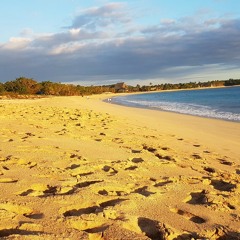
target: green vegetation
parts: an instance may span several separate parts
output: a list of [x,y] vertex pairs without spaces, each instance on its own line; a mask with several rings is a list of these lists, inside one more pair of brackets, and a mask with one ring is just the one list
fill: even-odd
[[19,78],[18,78],[14,81],[10,81],[5,83],[4,85],[4,89],[8,92],[12,92],[22,94],[36,94],[39,92],[40,88],[40,84],[38,84],[35,80],[22,77],[21,77]]
[[17,94],[22,95],[43,95],[66,96],[79,96],[95,94],[99,94],[105,92],[114,92],[114,85],[108,86],[94,86],[86,87],[78,85],[57,83],[46,81],[38,83],[38,82],[30,78],[22,77],[20,77],[13,81],[9,81],[4,83],[0,83],[0,94],[3,95],[9,95],[13,96]]
[[217,80],[205,82],[201,82],[195,83],[197,82],[181,83],[171,84],[169,83],[154,85],[151,84],[142,86],[138,85],[135,87],[128,86],[128,90],[131,92],[132,91],[136,92],[141,91],[143,92],[148,91],[165,90],[169,90],[188,89],[204,88],[213,87],[218,87],[231,86],[240,85],[240,79],[230,79],[228,80]]
[[225,82],[225,86],[231,86],[240,85],[240,79],[229,79],[229,80]]
[[[80,96],[96,94],[100,94],[106,92],[115,92],[115,85],[91,86],[86,86],[88,87],[78,85],[57,83],[46,81],[38,83],[37,81],[31,78],[21,77],[13,81],[9,81],[4,83],[0,83],[0,95],[12,95],[10,96],[19,95],[40,95],[69,96]],[[140,86],[139,84],[135,86],[127,86],[126,91],[129,92],[141,92],[161,90],[187,89],[201,88],[208,87],[231,86],[240,85],[240,79],[230,79],[219,81],[219,80],[204,82],[197,82],[182,83],[172,84],[168,83],[155,85],[152,84]]]

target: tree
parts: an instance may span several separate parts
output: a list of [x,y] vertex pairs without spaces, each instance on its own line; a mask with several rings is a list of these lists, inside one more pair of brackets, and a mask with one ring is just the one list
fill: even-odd
[[46,95],[59,95],[60,87],[57,85],[60,85],[60,83],[54,83],[49,81],[45,81],[41,83],[40,93]]
[[0,83],[0,94],[4,93],[5,89],[4,84]]
[[39,91],[40,87],[38,83],[34,80],[30,78],[21,77],[19,78],[18,78],[14,81],[10,81],[5,83],[4,86],[7,92],[13,92],[21,94],[35,94]]
[[229,86],[240,85],[240,79],[228,79],[230,80],[226,80],[224,83],[225,86]]

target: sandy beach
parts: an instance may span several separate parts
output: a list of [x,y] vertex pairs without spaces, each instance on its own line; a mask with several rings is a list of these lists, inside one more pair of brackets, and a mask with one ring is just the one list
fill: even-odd
[[133,108],[116,105],[101,101],[111,95],[96,95],[89,98],[83,97],[56,97],[39,99],[13,100],[0,100],[0,122],[1,126],[0,137],[0,239],[70,239],[109,240],[214,239],[240,239],[240,124],[237,123],[177,114],[146,109]]

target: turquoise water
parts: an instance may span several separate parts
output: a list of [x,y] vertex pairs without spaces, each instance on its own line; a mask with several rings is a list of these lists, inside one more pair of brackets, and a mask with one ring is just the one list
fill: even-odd
[[188,90],[169,92],[145,93],[146,94],[129,95],[112,98],[112,102],[118,104],[135,107],[152,108],[160,110],[192,115],[211,118],[221,119],[231,121],[240,122],[240,86],[236,87],[228,87],[224,88],[192,90]]

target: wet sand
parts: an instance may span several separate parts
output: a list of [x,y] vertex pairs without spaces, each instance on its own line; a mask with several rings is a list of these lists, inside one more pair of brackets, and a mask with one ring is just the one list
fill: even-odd
[[239,239],[240,219],[240,124],[236,123],[144,109],[130,108],[101,101],[109,95],[101,95],[90,97],[59,97],[29,100],[0,100],[0,194],[0,239],[8,239],[140,239]]

